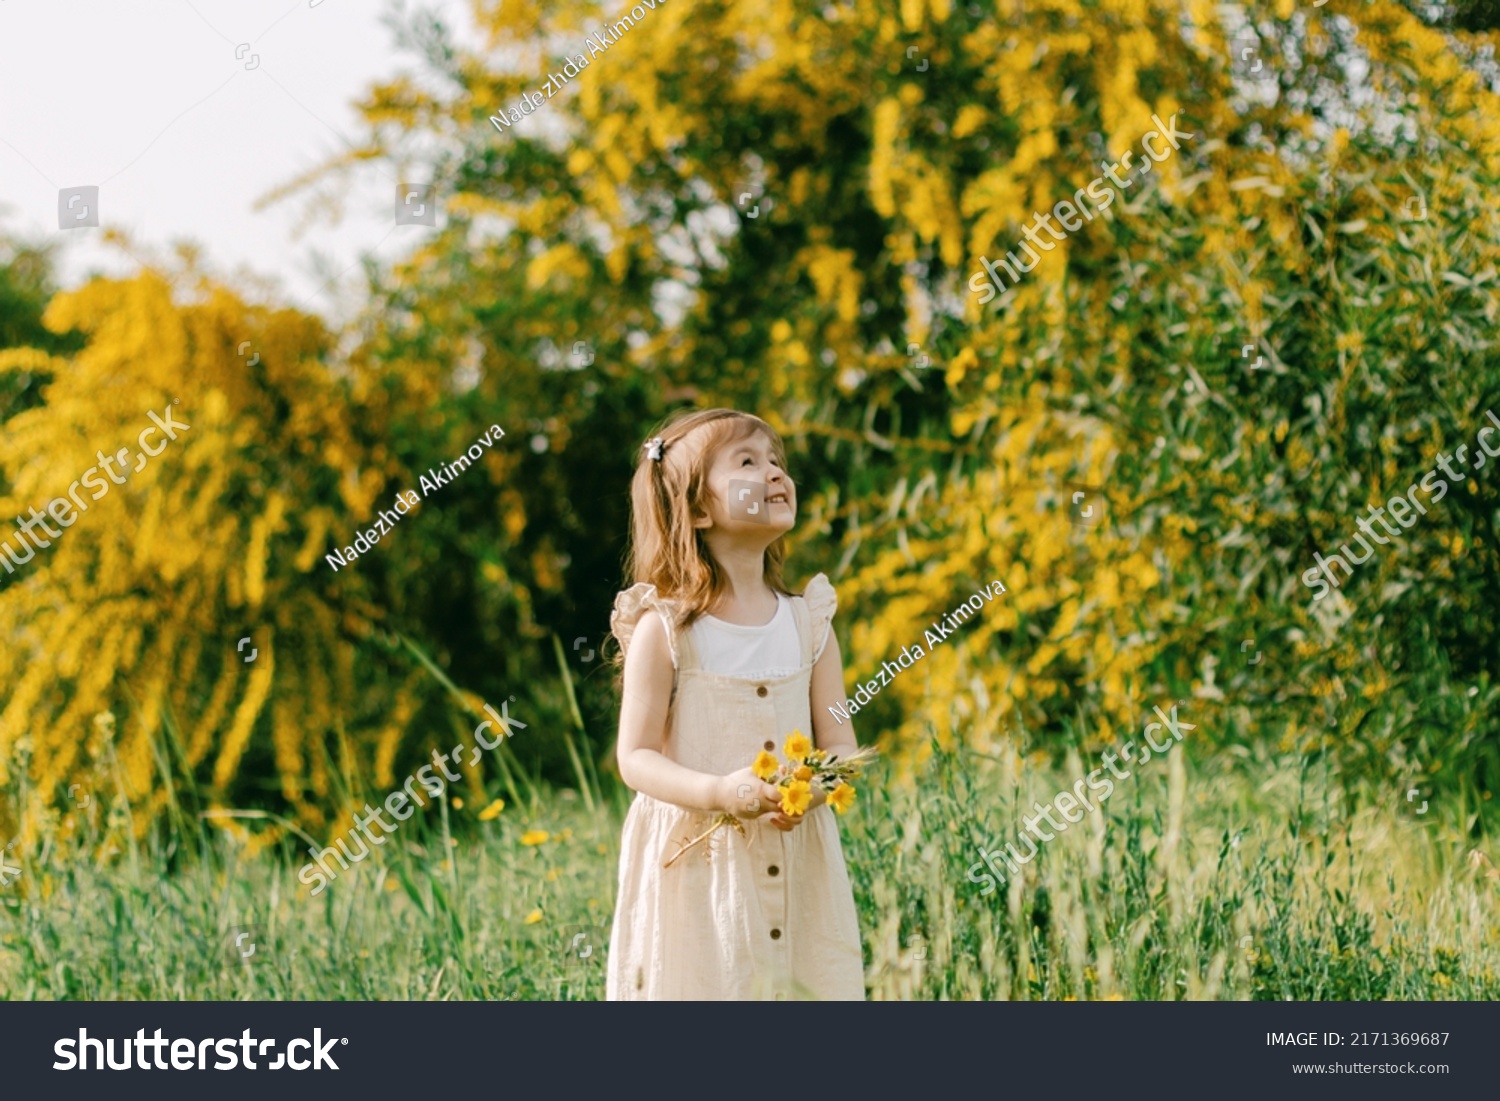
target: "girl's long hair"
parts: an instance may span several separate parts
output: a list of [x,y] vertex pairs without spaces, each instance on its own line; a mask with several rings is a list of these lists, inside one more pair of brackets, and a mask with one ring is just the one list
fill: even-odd
[[[727,587],[723,573],[709,552],[701,530],[694,527],[691,520],[707,513],[707,471],[721,446],[761,431],[767,438],[782,469],[787,469],[784,444],[773,428],[759,417],[724,408],[682,412],[669,418],[650,435],[663,439],[661,460],[651,460],[645,445],[638,450],[638,463],[631,484],[632,526],[626,561],[626,583],[649,582],[660,595],[677,602],[677,630],[687,626],[714,606]],[[784,538],[779,538],[765,551],[764,579],[771,590],[791,596],[783,581],[782,569],[786,553]],[[696,454],[678,445],[689,434],[707,425],[706,438]]]

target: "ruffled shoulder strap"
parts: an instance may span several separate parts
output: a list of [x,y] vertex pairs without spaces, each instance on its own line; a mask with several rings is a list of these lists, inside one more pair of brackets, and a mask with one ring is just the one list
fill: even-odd
[[678,668],[679,660],[678,636],[674,626],[675,611],[671,601],[659,595],[655,586],[649,583],[641,582],[617,594],[610,620],[612,632],[619,644],[623,654],[628,652],[629,643],[642,616],[648,610],[657,612],[661,617],[667,629],[670,650],[674,669]]
[[837,597],[835,589],[823,573],[819,573],[808,582],[802,595],[807,605],[813,648],[812,660],[816,662],[824,650],[829,634],[832,619],[837,607]]

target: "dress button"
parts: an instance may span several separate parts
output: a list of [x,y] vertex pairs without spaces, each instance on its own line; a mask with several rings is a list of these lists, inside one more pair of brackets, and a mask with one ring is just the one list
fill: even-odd
[[774,928],[770,930],[770,935],[773,940],[778,940],[781,936],[781,930],[778,928]]
[[756,691],[757,697],[765,697],[768,693],[768,689],[763,685],[757,687]]
[[779,867],[775,865],[771,865],[768,869],[768,874],[771,876],[777,876],[779,873]]
[[774,750],[774,742],[769,740],[764,743],[765,750],[770,751]]

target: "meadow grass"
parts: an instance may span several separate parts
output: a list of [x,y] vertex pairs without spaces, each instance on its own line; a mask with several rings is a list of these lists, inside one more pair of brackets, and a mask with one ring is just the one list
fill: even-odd
[[[933,746],[911,781],[882,763],[864,780],[856,807],[840,821],[865,944],[869,997],[876,999],[1495,999],[1500,996],[1495,897],[1500,880],[1440,805],[1421,818],[1396,800],[1350,812],[1346,794],[1298,760],[1231,761],[1195,768],[1181,751],[1117,785],[1111,800],[1042,848],[1020,878],[985,897],[966,874],[985,847],[1016,838],[1022,812],[1085,774],[1074,762],[1032,770],[1014,754],[993,757]],[[480,823],[472,800],[422,811],[315,898],[296,878],[307,852],[294,838],[255,851],[211,820],[177,817],[158,834],[135,840],[109,825],[122,817],[105,802],[80,812],[76,830],[8,854],[21,876],[0,891],[0,995],[17,999],[600,999],[604,992],[603,943],[612,911],[620,827],[629,794],[608,776],[580,792],[523,782],[499,817]],[[231,947],[233,933],[249,927],[256,952],[244,960]],[[582,931],[597,948],[583,961],[568,949]]]

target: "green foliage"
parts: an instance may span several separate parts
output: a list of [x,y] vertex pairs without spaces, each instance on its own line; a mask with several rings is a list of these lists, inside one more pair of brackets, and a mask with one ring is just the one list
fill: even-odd
[[[999,754],[1026,728],[1053,754],[1116,743],[1157,700],[1183,697],[1216,710],[1202,737],[1225,754],[1246,745],[1330,764],[1342,792],[1377,802],[1415,782],[1463,800],[1471,832],[1499,778],[1496,481],[1480,471],[1322,603],[1299,582],[1314,555],[1348,539],[1357,512],[1407,487],[1476,431],[1500,392],[1496,350],[1500,121],[1484,37],[1426,26],[1397,3],[1212,7],[1063,0],[1047,9],[907,0],[894,8],[803,0],[660,6],[523,125],[498,129],[486,120],[540,81],[600,14],[593,2],[482,2],[472,8],[491,49],[466,51],[423,11],[396,27],[431,79],[393,78],[365,98],[366,141],[310,180],[328,188],[375,156],[438,184],[445,218],[400,264],[371,274],[368,309],[341,343],[295,311],[262,311],[199,283],[208,304],[174,300],[152,275],[54,298],[52,315],[111,318],[76,355],[33,321],[46,281],[13,265],[0,306],[16,337],[97,373],[49,381],[49,415],[18,422],[48,439],[82,437],[78,406],[109,367],[158,385],[188,375],[227,401],[169,487],[180,504],[206,469],[235,471],[232,486],[170,535],[123,530],[107,588],[62,593],[61,566],[13,606],[9,658],[0,651],[1,745],[40,729],[37,788],[55,804],[71,778],[76,729],[105,707],[119,713],[140,827],[167,809],[151,745],[169,714],[188,732],[176,779],[213,782],[221,802],[286,811],[304,828],[329,828],[469,722],[480,701],[511,697],[533,728],[575,734],[517,740],[518,762],[562,783],[608,768],[616,704],[600,651],[624,545],[628,472],[650,424],[679,405],[737,404],[783,429],[803,494],[792,576],[833,575],[849,683],[863,679],[978,586],[1000,578],[1008,596],[861,714],[861,736],[921,760],[934,712],[938,746]],[[1166,117],[1195,135],[990,305],[979,305],[968,277]],[[493,423],[506,438],[354,567],[331,577],[321,558],[430,469],[461,455]],[[118,654],[119,682],[78,691],[38,639],[68,636],[56,608],[79,608]],[[222,657],[226,618],[254,617],[276,630],[288,659],[248,676]],[[1229,63],[1244,15],[1273,79],[1252,83]],[[1084,532],[1067,523],[1076,485],[1098,487],[1105,519]],[[246,379],[228,351],[253,336],[267,347],[266,367]],[[169,632],[139,630],[138,590],[172,610]],[[169,564],[210,595],[201,604],[158,590]],[[24,352],[0,385],[25,387],[37,354]],[[6,469],[46,480],[18,443]],[[1266,658],[1251,668],[1239,651],[1247,638]]]
[[[980,847],[1017,830],[1023,809],[1071,783],[1077,773],[1018,773],[972,753],[939,751],[921,788],[871,783],[840,826],[857,901],[870,997],[880,999],[1040,999],[1492,1000],[1500,995],[1494,934],[1494,881],[1468,872],[1452,813],[1421,819],[1388,809],[1349,819],[1329,799],[1310,796],[1328,785],[1290,760],[1262,760],[1254,786],[1220,769],[1192,776],[1192,808],[1174,828],[1165,768],[1127,780],[1101,811],[1048,844],[1028,867],[1028,890],[984,896],[967,875]],[[610,923],[625,793],[612,782],[594,811],[575,793],[538,785],[488,823],[475,821],[476,805],[429,807],[314,898],[295,879],[307,852],[290,838],[257,851],[242,847],[212,819],[188,820],[101,865],[88,859],[124,806],[107,794],[76,814],[82,827],[73,839],[10,855],[22,876],[0,895],[0,986],[20,998],[153,999],[601,999],[603,967],[573,966],[567,950],[577,930],[589,928],[599,963]],[[230,949],[235,930],[250,929],[257,954],[243,962]],[[521,844],[534,829],[548,834],[540,844]],[[1165,855],[1175,827],[1181,844]]]

